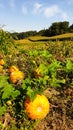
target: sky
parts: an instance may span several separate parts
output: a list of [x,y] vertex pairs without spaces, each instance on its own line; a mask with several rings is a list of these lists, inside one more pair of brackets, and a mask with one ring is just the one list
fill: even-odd
[[69,21],[70,25],[73,24],[73,0],[0,0],[0,28],[2,28],[7,31],[14,32],[24,32],[33,30],[34,32],[35,30],[38,31],[44,29],[50,28],[49,27],[53,24],[51,23],[65,21]]

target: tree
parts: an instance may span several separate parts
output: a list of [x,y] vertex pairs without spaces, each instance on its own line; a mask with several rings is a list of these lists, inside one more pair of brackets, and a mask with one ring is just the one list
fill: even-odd
[[52,24],[49,29],[49,34],[52,36],[60,34],[60,28],[59,30],[60,26],[60,23],[58,22],[56,22]]
[[60,22],[60,31],[59,29],[60,33],[60,34],[67,33],[69,28],[69,22],[67,21],[63,21],[65,22]]
[[69,32],[73,32],[73,23],[69,28]]
[[44,32],[45,36],[53,36],[65,33],[67,33],[69,28],[69,22],[67,21],[63,21],[65,22],[56,22],[52,23],[52,25],[48,28],[50,29],[45,30],[45,34]]

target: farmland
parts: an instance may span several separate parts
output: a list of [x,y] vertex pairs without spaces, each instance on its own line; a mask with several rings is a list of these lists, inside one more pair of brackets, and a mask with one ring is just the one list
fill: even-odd
[[[15,41],[11,38],[5,33],[2,34],[2,39],[0,49],[1,58],[5,61],[0,63],[0,94],[1,92],[0,99],[0,129],[3,130],[54,130],[73,130],[73,42],[72,40],[73,34],[68,34],[52,37],[51,38],[40,36],[42,37],[38,36],[31,37],[21,40],[17,40]],[[26,113],[26,111],[23,104],[27,97],[29,97],[32,102],[36,97],[37,94],[41,95],[42,94],[46,96],[50,104],[50,110],[44,119],[38,119],[32,120]],[[13,65],[17,72],[21,71],[24,75],[22,78],[18,78],[17,82],[14,82],[10,77],[10,73],[9,68]],[[53,39],[54,37],[54,41],[50,39],[52,39]],[[63,40],[59,40],[62,39],[63,37]],[[4,38],[5,35],[5,40]]]
[[55,36],[50,37],[42,36],[35,36],[29,37],[29,40],[34,42],[37,41],[50,41],[50,40],[54,41],[59,40],[66,40],[66,39],[70,40],[68,39],[72,40],[73,38],[73,33],[65,33],[67,34],[62,34]]

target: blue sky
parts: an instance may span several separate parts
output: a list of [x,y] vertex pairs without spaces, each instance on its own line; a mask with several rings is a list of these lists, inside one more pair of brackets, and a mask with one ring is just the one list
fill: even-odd
[[4,28],[7,31],[15,32],[13,31],[20,32],[32,30],[36,30],[38,31],[45,28],[49,28],[53,22],[65,21],[69,21],[70,24],[73,24],[73,0],[0,0],[0,26],[1,28],[4,24],[5,25]]

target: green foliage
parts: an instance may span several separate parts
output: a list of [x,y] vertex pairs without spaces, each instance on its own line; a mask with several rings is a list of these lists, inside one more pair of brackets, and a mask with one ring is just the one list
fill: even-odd
[[47,29],[39,31],[38,35],[39,34],[43,36],[53,36],[63,34],[69,32],[69,31],[72,27],[72,25],[69,29],[69,22],[68,21],[65,21],[61,22],[56,22],[52,23],[52,25]]
[[5,113],[6,109],[6,107],[4,106],[0,106],[0,117]]
[[[12,37],[16,40],[17,40],[20,39],[18,40],[28,38],[31,36],[38,36],[36,35],[43,36],[54,36],[66,33],[71,32],[73,32],[73,24],[69,26],[69,22],[68,21],[64,21],[62,22],[56,22],[52,23],[52,24],[49,28],[40,30],[39,32],[35,31],[19,32],[21,33],[16,32],[12,33],[11,32]],[[44,38],[43,41],[45,41]]]
[[66,61],[66,66],[65,71],[68,73],[72,72],[73,74],[73,61],[69,60]]
[[9,34],[11,33],[6,32],[1,29],[0,30],[0,51],[5,54],[9,53],[10,52],[13,45],[13,40],[11,35]]
[[[31,121],[27,116],[25,113],[24,102],[24,101],[28,96],[32,100],[34,99],[37,93],[40,94],[45,93],[43,92],[49,88],[51,91],[50,90],[50,94],[52,90],[58,90],[58,91],[60,95],[60,91],[63,97],[63,95],[65,96],[63,92],[68,88],[73,87],[73,59],[69,59],[73,56],[73,52],[71,48],[73,47],[73,43],[71,42],[66,42],[50,42],[42,44],[39,43],[35,44],[36,43],[31,44],[26,50],[26,45],[19,45],[21,46],[15,45],[15,47],[18,52],[13,54],[14,55],[9,55],[9,53],[4,52],[5,55],[6,53],[7,63],[3,68],[5,70],[5,74],[1,73],[0,78],[0,115],[1,117],[5,115],[8,112],[11,117],[11,119],[9,123],[11,122],[11,125],[7,126],[7,130],[11,129],[16,130],[16,129],[21,130],[21,129],[32,130],[35,123],[35,121]],[[12,84],[9,78],[9,74],[8,70],[10,65],[17,65],[21,71],[25,74],[25,77],[23,81],[19,80],[18,81],[16,84]],[[36,77],[34,72],[37,69],[37,67],[40,74],[40,76]],[[55,99],[52,99],[52,95],[50,101],[53,100],[51,101],[55,100],[58,97],[55,97]],[[3,51],[6,51],[5,47]],[[49,95],[48,96],[50,99]],[[55,103],[56,105],[56,100]]]
[[11,34],[14,39],[16,40],[20,39],[18,40],[22,39],[27,38],[27,37],[36,35],[38,33],[35,31],[28,31],[26,32],[21,32],[19,33],[15,32]]
[[20,91],[14,88],[8,81],[8,77],[4,76],[0,76],[0,106],[1,104],[0,108],[1,107],[0,111],[0,115],[4,114],[2,113],[5,112],[7,107],[6,106],[6,102],[9,100],[15,100],[16,98],[16,96],[17,98],[19,94],[20,96]]
[[16,91],[15,89],[12,85],[8,83],[7,78],[4,76],[0,76],[0,82],[1,80],[0,85],[0,90],[2,94],[2,98],[3,100],[6,99],[6,100],[11,98],[12,100],[16,98],[20,93],[17,89]]

